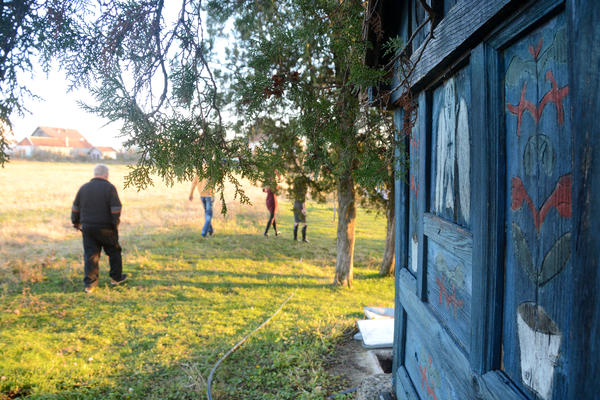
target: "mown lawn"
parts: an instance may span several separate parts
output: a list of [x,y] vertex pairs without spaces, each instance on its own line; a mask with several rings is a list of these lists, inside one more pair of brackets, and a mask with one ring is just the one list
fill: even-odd
[[262,234],[267,217],[261,189],[248,186],[247,193],[255,200],[252,206],[238,204],[226,191],[229,215],[215,217],[215,237],[204,239],[199,235],[203,219],[199,199],[188,202],[188,183],[179,183],[170,188],[159,183],[145,192],[121,188],[127,166],[111,165],[111,180],[118,188],[124,206],[120,236],[124,252],[124,269],[132,278],[123,287],[109,287],[107,258],[102,257],[100,288],[89,296],[83,292],[81,238],[69,223],[70,205],[78,187],[90,178],[93,164],[50,163],[14,161],[0,171],[0,191],[4,200],[0,215],[0,400],[20,397],[46,399],[206,399],[206,380],[212,367],[225,352],[277,310],[281,303],[294,294],[282,311],[220,366],[213,382],[213,399],[322,399],[346,387],[341,379],[328,375],[325,359],[361,316],[363,305],[392,307],[394,286],[392,278],[379,278],[377,269],[383,249],[385,219],[359,209],[355,261],[355,279],[353,289],[331,287],[335,262],[335,228],[331,204],[308,203],[310,244],[291,241],[292,216],[290,203],[282,198],[278,223],[283,236],[264,238]]

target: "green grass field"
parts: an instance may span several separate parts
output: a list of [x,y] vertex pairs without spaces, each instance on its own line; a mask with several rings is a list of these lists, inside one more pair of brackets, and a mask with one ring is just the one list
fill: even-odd
[[394,279],[378,277],[377,270],[384,247],[385,219],[359,209],[355,258],[355,277],[353,289],[333,288],[336,222],[332,222],[332,204],[308,203],[309,244],[293,242],[291,203],[281,198],[278,224],[283,236],[265,238],[261,235],[267,218],[262,189],[248,185],[247,192],[253,200],[253,206],[238,204],[226,191],[229,213],[225,218],[216,210],[214,221],[215,237],[205,239],[199,236],[204,217],[199,199],[188,201],[189,185],[186,181],[169,188],[160,183],[144,192],[122,188],[125,165],[112,165],[110,180],[117,186],[123,205],[120,239],[123,249],[124,271],[132,277],[124,286],[109,287],[107,257],[101,259],[99,289],[90,295],[84,294],[81,237],[70,225],[70,205],[79,186],[90,179],[93,164],[53,163],[13,161],[0,171],[0,191],[3,203],[0,213],[0,400],[22,397],[34,399],[206,399],[206,379],[214,363],[239,340],[270,316],[294,292],[294,297],[269,324],[253,336],[218,368],[213,384],[213,399],[322,399],[346,387],[342,378],[330,376],[327,367],[328,356],[361,316],[364,305],[393,307]]

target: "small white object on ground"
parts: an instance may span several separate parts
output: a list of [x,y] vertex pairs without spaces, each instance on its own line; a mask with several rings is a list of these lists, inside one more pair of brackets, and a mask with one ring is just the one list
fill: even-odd
[[363,346],[367,348],[384,348],[393,347],[394,323],[394,319],[383,318],[383,319],[361,320],[357,321],[358,327],[362,336]]

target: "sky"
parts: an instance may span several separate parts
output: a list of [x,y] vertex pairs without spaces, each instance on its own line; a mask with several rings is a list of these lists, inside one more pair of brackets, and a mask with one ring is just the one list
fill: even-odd
[[80,89],[72,92],[68,92],[68,82],[63,72],[54,67],[48,75],[42,71],[37,71],[33,77],[26,76],[24,80],[33,93],[41,97],[41,101],[29,98],[25,100],[24,105],[30,112],[23,116],[13,115],[11,119],[13,124],[13,132],[16,139],[20,140],[32,134],[36,127],[41,126],[76,129],[95,146],[111,146],[117,149],[121,149],[123,140],[118,138],[120,125],[116,124],[105,125],[109,122],[83,110],[78,104],[78,100],[83,101],[91,101],[92,99],[86,89]]
[[[15,114],[11,116],[14,136],[18,141],[32,134],[37,126],[46,126],[60,128],[76,129],[91,143],[95,146],[110,146],[120,150],[125,139],[119,137],[120,122],[107,125],[108,121],[85,111],[78,105],[78,101],[88,102],[93,105],[93,99],[85,87],[69,93],[68,88],[68,81],[64,73],[59,68],[55,64],[48,75],[39,68],[34,71],[34,76],[22,75],[23,83],[36,95],[42,100],[25,99],[24,107],[30,111],[23,116]],[[170,25],[177,17],[179,11],[178,4],[174,2],[168,2],[164,11],[166,25]],[[222,39],[217,39],[216,51],[216,59],[225,60],[225,49],[228,40]],[[232,24],[228,23],[224,31],[226,32],[232,30]],[[30,61],[35,63],[35,59]]]

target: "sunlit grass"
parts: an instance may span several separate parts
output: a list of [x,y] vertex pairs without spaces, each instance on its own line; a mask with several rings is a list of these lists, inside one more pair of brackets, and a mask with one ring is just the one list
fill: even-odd
[[121,188],[126,166],[111,165],[111,181],[118,187],[124,209],[120,235],[124,253],[124,270],[133,276],[124,287],[109,288],[107,259],[102,259],[99,289],[91,295],[83,294],[81,235],[70,227],[70,205],[78,187],[90,178],[92,164],[13,162],[0,171],[0,189],[5,205],[0,214],[0,399],[22,396],[39,399],[205,399],[207,373],[222,354],[272,314],[291,293],[295,295],[275,319],[222,364],[215,377],[213,395],[215,399],[322,399],[343,387],[344,383],[328,374],[323,361],[345,331],[352,327],[365,305],[393,306],[393,279],[377,277],[377,267],[383,251],[384,219],[358,211],[355,282],[352,290],[331,287],[335,258],[335,228],[331,204],[308,203],[310,244],[291,241],[292,216],[290,203],[282,198],[278,225],[284,235],[265,239],[262,234],[267,217],[262,190],[247,186],[254,205],[241,205],[228,197],[228,217],[215,213],[215,237],[201,238],[202,208],[199,199],[188,202],[189,184],[181,183],[169,188],[161,184],[143,192]]

